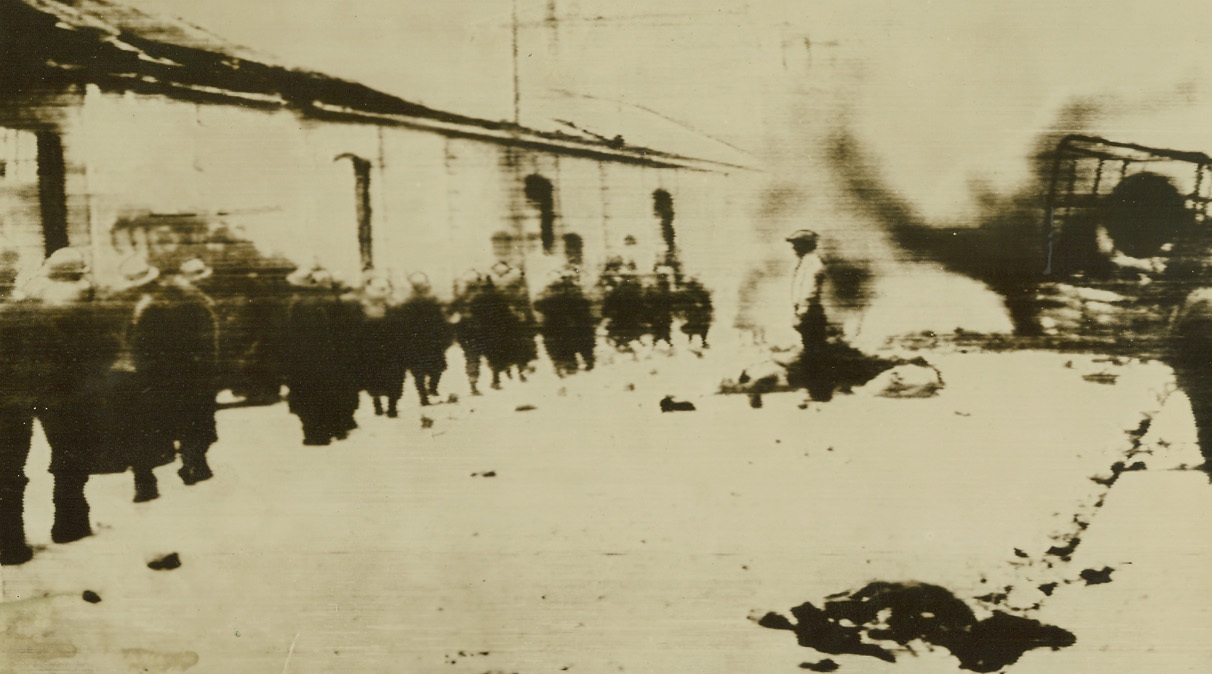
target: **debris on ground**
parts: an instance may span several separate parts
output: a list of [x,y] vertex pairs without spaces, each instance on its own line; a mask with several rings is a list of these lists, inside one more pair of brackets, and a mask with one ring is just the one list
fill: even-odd
[[483,472],[472,473],[470,477],[482,477],[491,478],[497,475],[495,471],[485,471]]
[[1111,486],[1116,482],[1122,473],[1127,472],[1146,470],[1146,464],[1140,460],[1130,465],[1126,465],[1123,461],[1117,461],[1111,467],[1112,474],[1110,477],[1096,476],[1089,478],[1094,482],[1103,486]]
[[518,412],[532,411],[537,409],[536,405],[528,404],[518,405],[514,410]]
[[1047,554],[1065,559],[1072,555],[1073,553],[1080,544],[1081,540],[1079,536],[1073,536],[1062,546],[1053,546],[1048,549]]
[[181,562],[178,553],[174,552],[154,560],[147,564],[148,568],[154,570],[171,570],[181,567]]
[[434,423],[434,419],[424,416],[422,416],[420,420],[422,429],[428,429],[433,427]]
[[936,396],[944,386],[941,374],[936,368],[927,364],[923,362],[898,365],[880,374],[865,386],[864,390],[877,397],[894,398],[927,398]]
[[690,401],[680,401],[676,400],[671,396],[668,395],[661,399],[659,405],[662,412],[695,411],[696,407]]
[[799,668],[817,672],[833,672],[839,670],[839,665],[831,659],[825,659],[818,662],[809,663],[809,662],[800,663]]
[[749,396],[751,408],[761,408],[763,394],[807,388],[815,401],[830,401],[836,392],[851,393],[859,386],[872,395],[894,398],[915,398],[934,397],[945,385],[939,370],[920,357],[908,360],[898,358],[890,359],[869,355],[840,340],[830,341],[824,351],[807,363],[800,352],[776,353],[745,368],[736,379],[724,379],[719,386],[719,392],[725,394],[741,393]]
[[763,627],[792,631],[800,645],[829,654],[854,654],[895,662],[897,652],[909,652],[907,646],[913,640],[945,648],[959,659],[961,668],[978,672],[995,672],[1016,662],[1026,651],[1041,648],[1061,649],[1076,642],[1075,636],[1064,629],[995,610],[989,618],[978,620],[970,607],[943,587],[922,583],[896,583],[876,581],[856,592],[833,595],[825,601],[823,609],[807,602],[790,610],[796,622],[771,611],[756,622]]
[[101,597],[96,593],[90,590],[85,590],[82,594],[82,599],[87,602],[95,604],[102,601]]
[[1093,585],[1111,583],[1111,575],[1114,569],[1110,567],[1105,567],[1101,570],[1087,569],[1080,572],[1080,576],[1086,583],[1086,585]]
[[1099,372],[1083,375],[1082,379],[1089,382],[1107,385],[1112,385],[1116,384],[1118,377],[1116,374],[1107,372]]

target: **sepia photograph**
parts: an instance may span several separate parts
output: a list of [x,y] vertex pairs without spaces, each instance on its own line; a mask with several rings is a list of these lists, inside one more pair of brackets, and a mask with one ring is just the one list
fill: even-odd
[[1212,4],[1205,0],[1009,0],[997,3],[927,0],[0,0],[0,674],[396,674],[1193,673],[1212,666],[1212,389]]

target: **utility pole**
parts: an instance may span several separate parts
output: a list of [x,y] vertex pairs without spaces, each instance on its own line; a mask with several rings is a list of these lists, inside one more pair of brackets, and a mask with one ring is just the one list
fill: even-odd
[[512,34],[513,85],[513,120],[516,125],[520,125],[520,77],[519,70],[520,66],[519,61],[519,29],[517,9],[517,0],[512,0],[511,30]]

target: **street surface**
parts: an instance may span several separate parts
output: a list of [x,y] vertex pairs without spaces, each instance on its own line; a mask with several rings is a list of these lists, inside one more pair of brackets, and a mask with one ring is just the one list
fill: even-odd
[[[27,535],[40,548],[30,564],[2,569],[0,672],[447,672],[451,674],[578,672],[790,673],[829,656],[846,672],[958,672],[958,661],[946,651],[912,644],[892,663],[851,655],[827,655],[797,645],[792,634],[758,627],[755,618],[882,580],[925,582],[945,587],[985,616],[995,607],[1064,628],[1078,638],[1067,650],[1030,650],[1007,672],[1212,672],[1212,581],[1202,566],[1211,539],[1212,488],[1203,472],[1181,469],[1201,462],[1185,400],[1160,364],[1100,362],[1090,356],[1034,352],[922,354],[942,372],[947,387],[934,399],[889,399],[862,390],[802,410],[802,393],[768,394],[763,409],[750,409],[744,395],[713,395],[721,378],[737,376],[748,355],[710,351],[703,358],[684,352],[615,362],[561,381],[547,372],[472,399],[456,358],[441,389],[459,400],[420,410],[409,381],[399,420],[374,416],[365,402],[350,440],[325,447],[303,447],[298,422],[282,405],[221,411],[220,441],[210,452],[216,478],[187,489],[169,466],[159,470],[162,498],[133,505],[131,475],[94,477],[88,488],[96,536],[64,547],[49,544],[51,512],[47,449],[40,437],[31,459]],[[695,404],[697,411],[661,414],[657,402],[668,394]],[[146,563],[175,551],[181,568],[151,571]],[[1112,582],[1087,585],[1080,572],[1107,568]],[[1115,461],[1146,464],[1107,484]],[[1139,444],[1128,433],[1161,409]]]

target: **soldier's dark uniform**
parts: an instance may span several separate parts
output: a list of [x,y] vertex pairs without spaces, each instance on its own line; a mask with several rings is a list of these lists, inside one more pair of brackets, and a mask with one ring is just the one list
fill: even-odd
[[464,287],[456,296],[451,307],[452,313],[456,318],[454,325],[454,335],[464,355],[465,369],[472,395],[481,395],[478,386],[480,372],[486,359],[486,330],[484,324],[472,310],[479,305],[476,298],[485,289],[485,282],[476,274],[464,280]]
[[634,343],[639,341],[647,330],[644,291],[642,284],[634,274],[624,271],[618,274],[604,274],[603,278],[605,286],[601,312],[606,323],[607,339],[616,349],[623,351],[632,350]]
[[538,333],[537,323],[530,301],[525,275],[502,261],[493,266],[492,286],[505,298],[514,316],[509,329],[500,333],[507,338],[509,349],[504,366],[500,371],[505,372],[516,366],[520,380],[525,381],[528,374],[533,371],[533,363],[539,357],[535,339]]
[[359,394],[356,357],[357,305],[341,299],[329,283],[310,288],[299,288],[288,308],[282,357],[284,374],[290,391],[289,410],[300,418],[304,434],[304,445],[327,445],[334,439],[344,439],[355,426],[352,414],[357,407]]
[[359,386],[371,396],[376,416],[384,413],[383,398],[387,403],[386,413],[390,417],[398,417],[398,403],[401,397],[405,375],[404,350],[404,329],[402,324],[400,306],[392,304],[384,304],[377,307],[364,307],[360,322],[358,345]]
[[653,282],[644,288],[644,303],[645,317],[648,330],[652,336],[654,347],[657,342],[663,342],[672,347],[672,328],[674,316],[675,297],[669,274],[658,271],[654,276]]
[[708,347],[707,339],[713,319],[713,306],[710,292],[695,278],[686,278],[676,294],[675,307],[675,312],[683,321],[680,329],[690,340],[697,336],[702,347]]
[[1204,469],[1212,473],[1212,290],[1202,289],[1191,293],[1175,319],[1170,339],[1168,360],[1174,371],[1177,383],[1188,397],[1196,427],[1198,443],[1205,460]]
[[[17,300],[0,308],[0,436],[0,564],[21,564],[33,555],[24,538],[24,489],[28,481],[24,469],[31,443],[33,418],[38,417],[51,449],[50,471],[54,476],[53,498],[55,510],[51,536],[55,543],[69,543],[92,534],[84,488],[91,473],[115,471],[115,462],[104,451],[104,429],[100,403],[107,371],[117,354],[117,345],[109,325],[86,294],[69,289],[63,300],[33,299]],[[43,289],[54,289],[53,283]]]
[[453,342],[452,330],[441,302],[429,293],[427,288],[418,288],[417,292],[400,306],[400,324],[403,330],[403,361],[408,372],[412,375],[421,405],[428,405],[432,396],[437,396],[440,379],[447,367],[446,352]]
[[[152,290],[149,301],[139,307],[129,334],[129,346],[139,378],[143,386],[144,412],[150,415],[150,424],[146,425],[148,444],[163,446],[166,442],[170,462],[177,448],[182,458],[182,466],[178,473],[185,484],[190,485],[210,478],[212,474],[206,458],[207,449],[218,439],[215,423],[218,357],[217,319],[210,299],[200,291],[182,282],[170,280],[159,284]],[[137,492],[141,483],[154,489],[155,479],[148,465],[136,466]],[[150,463],[163,466],[152,453]]]
[[502,374],[507,372],[519,362],[519,345],[524,337],[526,329],[513,307],[510,298],[494,286],[490,281],[469,300],[469,312],[475,319],[479,331],[480,347],[492,373],[492,388],[499,389]]
[[562,277],[549,285],[535,303],[535,308],[543,317],[540,330],[547,353],[560,376],[573,373],[579,369],[578,356],[584,361],[586,370],[592,370],[595,364],[594,353],[596,327],[591,304],[572,277]]

